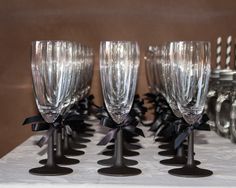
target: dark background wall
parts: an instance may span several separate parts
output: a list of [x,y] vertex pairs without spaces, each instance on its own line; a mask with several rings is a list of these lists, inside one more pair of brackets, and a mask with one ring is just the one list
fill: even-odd
[[[101,103],[101,97],[98,68],[98,54],[99,42],[102,40],[136,40],[140,44],[142,58],[147,44],[155,44],[172,40],[208,40],[212,41],[213,55],[212,62],[214,67],[215,45],[215,41],[218,36],[222,36],[224,40],[230,34],[235,36],[236,32],[236,0],[197,0],[120,0],[92,0],[88,1],[82,0],[17,0],[12,0],[6,1],[2,0],[0,3],[0,118],[0,157],[26,139],[32,134],[30,128],[21,126],[24,117],[35,114],[35,105],[32,90],[30,63],[30,44],[32,40],[49,39],[58,39],[75,40],[87,44],[95,49],[96,53],[96,59],[94,72],[92,93],[95,94],[97,104]],[[142,59],[139,75],[138,93],[142,94],[148,90],[146,83],[144,64]]]

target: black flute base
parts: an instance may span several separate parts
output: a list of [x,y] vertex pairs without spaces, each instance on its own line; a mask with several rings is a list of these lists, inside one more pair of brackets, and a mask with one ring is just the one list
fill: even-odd
[[[60,157],[55,156],[55,157],[54,159],[56,164],[63,165],[72,165],[80,163],[80,161],[76,159],[68,158],[64,156],[60,156]],[[40,160],[39,163],[41,164],[45,164],[47,163],[47,159],[42,159],[44,160]]]
[[[135,144],[124,144],[125,148],[128,150],[137,150],[143,148],[139,145]],[[114,143],[113,145],[110,145],[105,148],[109,149],[112,149],[112,151],[115,147]]]
[[[141,141],[138,139],[133,138],[129,139],[125,139],[125,137],[124,138],[128,144],[129,143],[137,143]],[[111,139],[111,143],[114,143],[115,142],[114,138],[112,141]]]
[[[174,149],[173,144],[162,144],[161,146],[160,144],[158,148],[163,149],[173,149],[173,147]],[[182,145],[185,147],[183,148],[187,150],[188,145],[187,147],[187,145]]]
[[66,148],[64,151],[64,155],[69,156],[79,156],[85,154],[85,152],[84,151],[76,150],[75,150],[71,148]]
[[125,166],[111,166],[113,167],[102,168],[97,171],[100,174],[110,176],[117,176],[119,177],[132,176],[141,174],[141,170],[136,168],[133,168]]
[[194,165],[185,165],[184,167],[170,170],[167,172],[170,174],[176,176],[191,178],[195,178],[206,177],[210,176],[214,173],[211,171],[206,169],[202,169]]
[[46,165],[41,167],[30,169],[29,172],[30,173],[34,175],[43,176],[52,176],[65,175],[69,174],[73,172],[73,170],[69,168],[57,166],[58,165],[52,166],[48,166]]
[[[110,166],[114,164],[115,163],[115,159],[113,156],[112,158],[101,160],[100,159],[97,163],[100,165],[106,166]],[[134,160],[123,158],[122,161],[124,164],[124,165],[129,166],[133,166],[138,164],[139,163],[135,160]]]
[[[85,132],[95,132],[95,130],[90,128],[86,128],[82,131]],[[93,125],[89,126],[89,127],[93,127],[91,126]]]
[[82,149],[88,147],[86,145],[72,142],[69,143],[71,144],[69,144],[71,148],[76,149]]
[[85,133],[78,133],[78,137],[93,137],[93,134],[87,133],[83,132]]
[[168,143],[172,140],[171,139],[167,138],[160,137],[162,138],[156,138],[155,141],[158,142]]
[[164,156],[172,156],[176,155],[176,151],[174,150],[165,150],[167,151],[162,151],[158,152],[159,155]]
[[79,143],[89,143],[91,140],[80,137],[77,137],[72,139],[74,141],[72,142]]
[[161,146],[160,144],[158,148],[161,149],[169,149],[173,148],[173,145],[171,144],[162,144]]
[[[128,150],[123,150],[123,156],[127,157],[131,157],[139,155],[139,152]],[[102,152],[103,155],[108,156],[113,156],[114,154],[114,150],[109,150],[111,151],[106,151]]]
[[131,138],[130,139],[126,139],[126,142],[131,143],[137,143],[141,141],[139,139]]
[[[173,166],[182,166],[186,164],[187,162],[187,158],[185,157],[180,157],[176,156],[170,159],[161,160],[160,163],[164,165]],[[196,160],[194,161],[195,165],[200,165],[201,163],[202,162]]]

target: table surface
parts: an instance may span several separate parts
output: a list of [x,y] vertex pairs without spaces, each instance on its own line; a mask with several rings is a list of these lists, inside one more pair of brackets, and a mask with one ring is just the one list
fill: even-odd
[[168,157],[158,156],[158,143],[154,142],[150,132],[147,131],[147,128],[143,127],[146,138],[139,137],[140,141],[143,148],[139,150],[140,155],[130,158],[136,160],[140,163],[136,167],[142,170],[142,174],[137,176],[125,177],[114,177],[99,175],[97,172],[98,169],[104,167],[97,164],[97,160],[110,158],[99,153],[106,148],[103,146],[97,146],[98,141],[104,136],[104,130],[99,126],[97,122],[94,122],[93,128],[97,130],[94,136],[90,138],[91,142],[87,143],[87,148],[83,149],[86,153],[82,156],[74,157],[80,160],[80,163],[72,166],[70,166],[74,171],[72,174],[63,176],[49,176],[45,177],[32,175],[28,173],[29,168],[40,167],[38,161],[46,157],[38,154],[43,149],[33,144],[40,138],[40,135],[36,135],[31,137],[12,151],[0,159],[0,188],[9,187],[17,187],[22,186],[31,188],[33,183],[35,187],[41,187],[42,185],[46,187],[97,187],[95,188],[104,187],[144,187],[151,186],[160,187],[236,187],[236,145],[233,144],[227,139],[219,137],[214,131],[209,132],[207,131],[196,132],[195,147],[195,159],[199,160],[203,163],[199,167],[210,169],[214,172],[214,176],[203,178],[184,178],[172,176],[168,174],[168,170],[174,167],[165,166],[160,164],[159,161]]

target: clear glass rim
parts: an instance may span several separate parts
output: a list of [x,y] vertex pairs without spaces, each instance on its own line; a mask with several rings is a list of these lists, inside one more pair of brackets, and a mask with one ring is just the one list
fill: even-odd
[[[70,41],[70,40],[33,40],[32,43],[35,43],[35,42],[42,42],[42,43],[45,43],[45,42],[70,42],[73,43],[73,42],[76,42],[77,43],[76,41]],[[78,43],[79,43],[79,42]]]
[[178,41],[169,41],[165,43],[166,45],[172,43],[190,43],[195,44],[193,43],[198,44],[196,43],[202,44],[206,44],[210,45],[212,43],[209,41],[201,40],[197,41],[199,40],[189,40],[183,41],[185,40],[178,40],[180,41],[176,40]]
[[106,43],[114,43],[112,44],[121,43],[127,43],[134,44],[138,44],[138,42],[136,41],[120,40],[103,40],[105,41],[100,41],[100,45]]

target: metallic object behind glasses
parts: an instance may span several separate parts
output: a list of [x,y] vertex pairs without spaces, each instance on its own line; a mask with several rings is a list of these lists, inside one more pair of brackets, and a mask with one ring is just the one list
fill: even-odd
[[220,92],[217,99],[216,104],[215,110],[216,112],[216,130],[218,134],[225,137],[229,137],[230,124],[230,120],[231,102],[231,98],[232,84],[233,76],[236,72],[236,71],[225,71],[220,73]]

